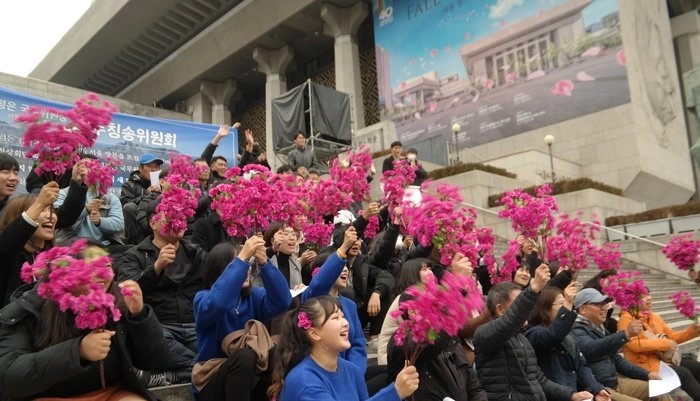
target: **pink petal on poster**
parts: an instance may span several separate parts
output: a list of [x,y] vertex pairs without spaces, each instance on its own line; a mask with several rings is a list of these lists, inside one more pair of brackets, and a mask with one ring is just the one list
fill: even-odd
[[620,49],[616,54],[616,59],[618,64],[622,66],[626,66],[626,57],[624,49]]
[[601,50],[600,46],[592,46],[582,53],[581,56],[586,57],[595,57],[599,55],[601,51]]
[[540,78],[545,76],[545,72],[542,70],[538,70],[534,71],[529,74],[528,75],[526,79],[529,80]]
[[583,71],[582,71],[578,73],[576,77],[577,79],[578,80],[582,82],[586,82],[595,80],[596,79]]
[[553,95],[571,96],[574,86],[573,81],[566,79],[558,81],[555,85],[555,88],[551,91]]

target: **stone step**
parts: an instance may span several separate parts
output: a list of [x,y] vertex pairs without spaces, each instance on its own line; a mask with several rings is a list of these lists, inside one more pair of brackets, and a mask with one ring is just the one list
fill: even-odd
[[192,401],[193,399],[191,391],[191,386],[190,382],[185,384],[178,384],[166,386],[152,388],[148,389],[158,397],[161,401]]

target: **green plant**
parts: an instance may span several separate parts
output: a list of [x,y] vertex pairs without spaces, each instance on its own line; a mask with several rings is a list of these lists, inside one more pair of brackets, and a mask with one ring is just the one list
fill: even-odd
[[649,210],[643,212],[627,215],[614,216],[608,217],[605,221],[605,226],[614,226],[628,224],[664,219],[668,217],[678,217],[690,215],[700,214],[700,201],[692,201],[684,204],[668,206]]
[[[552,188],[552,195],[557,195],[587,189],[594,189],[620,196],[622,196],[622,190],[600,182],[595,181],[589,178],[579,178],[575,179],[568,179],[555,181]],[[493,207],[500,206],[500,200],[505,194],[501,193],[499,194],[495,194],[488,197],[488,206]],[[522,189],[524,191],[535,197],[535,186]]]
[[462,163],[464,164],[459,164],[436,169],[428,173],[429,178],[436,180],[442,178],[474,170],[479,170],[511,178],[517,178],[515,174],[511,173],[504,169],[480,163]]

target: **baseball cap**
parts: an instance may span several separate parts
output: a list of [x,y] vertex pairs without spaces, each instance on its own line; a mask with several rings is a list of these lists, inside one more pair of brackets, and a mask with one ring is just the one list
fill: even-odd
[[593,288],[585,288],[578,293],[575,298],[574,303],[574,308],[578,309],[581,305],[593,303],[598,303],[611,302],[613,299],[601,293],[597,290]]
[[151,154],[145,154],[140,157],[139,162],[140,165],[144,165],[149,164],[153,162],[157,162],[160,166],[161,165],[165,162],[161,159],[156,157],[155,155]]

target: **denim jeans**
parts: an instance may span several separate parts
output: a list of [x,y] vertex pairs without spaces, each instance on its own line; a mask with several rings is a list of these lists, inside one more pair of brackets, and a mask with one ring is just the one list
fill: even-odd
[[198,349],[194,323],[170,323],[168,324],[161,324],[169,352],[170,366],[169,370],[173,370],[181,381],[189,381],[191,376],[191,371],[194,364]]

